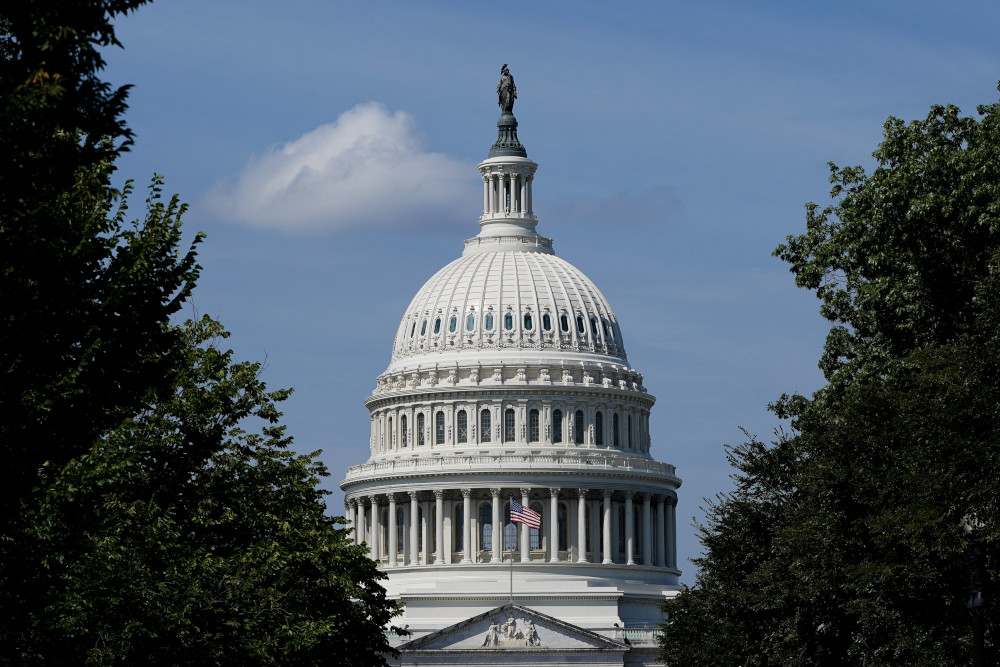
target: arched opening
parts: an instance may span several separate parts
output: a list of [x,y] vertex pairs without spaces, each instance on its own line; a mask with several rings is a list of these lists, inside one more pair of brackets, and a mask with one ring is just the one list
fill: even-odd
[[584,413],[580,410],[576,410],[574,417],[574,444],[583,444],[584,440]]
[[440,334],[441,320],[440,318],[436,318],[434,324],[433,334]]
[[529,413],[528,436],[528,441],[532,443],[539,441],[539,413],[538,409],[532,409]]
[[457,316],[452,315],[450,319],[449,324],[449,332],[454,333],[457,328]]
[[531,331],[533,324],[532,317],[530,313],[526,313],[523,318],[524,329],[527,331]]
[[480,415],[480,442],[486,443],[491,442],[491,414],[489,409],[482,409]]
[[417,443],[420,447],[425,445],[425,415],[421,413],[417,415]]
[[614,412],[612,420],[612,443],[614,447],[620,447],[619,424],[619,416],[617,412]]
[[504,443],[516,442],[515,411],[511,408],[507,408],[504,413]]
[[552,420],[552,443],[562,443],[562,423],[563,419],[562,410],[557,409],[553,411]]
[[597,411],[595,417],[595,445],[603,445],[603,414],[601,411]]
[[458,443],[468,443],[468,420],[466,411],[463,409],[457,413],[457,439]]
[[509,331],[513,329],[513,317],[511,313],[506,313],[504,316],[504,326],[505,330]]
[[480,504],[479,515],[479,546],[480,550],[488,550],[492,549],[492,537],[493,533],[492,514],[492,502],[484,502]]
[[633,448],[632,427],[632,417],[629,413],[626,420],[627,426],[627,448]]
[[435,444],[445,444],[445,419],[443,411],[437,411],[435,418]]
[[402,440],[401,444],[404,448],[408,446],[409,439],[408,424],[408,419],[407,415],[401,415],[401,434]]

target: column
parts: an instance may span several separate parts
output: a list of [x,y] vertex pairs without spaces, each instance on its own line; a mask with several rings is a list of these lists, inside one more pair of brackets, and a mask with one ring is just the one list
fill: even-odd
[[586,516],[586,499],[587,489],[578,489],[577,518],[578,547],[577,562],[582,563],[589,562],[587,556],[587,546],[586,537],[587,533]]
[[502,561],[503,530],[501,506],[500,499],[501,489],[497,488],[491,488],[492,508],[492,562],[498,563]]
[[532,189],[533,179],[533,175],[529,175],[527,178],[527,212],[531,215],[533,212],[533,196]]
[[371,558],[379,562],[380,558],[379,538],[380,534],[379,524],[380,516],[377,495],[370,495],[371,509],[371,515],[370,520],[371,524],[369,545]]
[[668,517],[667,521],[669,530],[668,537],[668,542],[669,546],[667,558],[669,567],[677,568],[676,520],[676,513],[677,497],[672,495],[669,499]]
[[357,509],[357,518],[355,526],[355,543],[359,545],[366,541],[366,517],[364,500],[361,498],[356,499]]
[[549,562],[559,562],[559,546],[558,539],[559,535],[558,516],[558,503],[560,488],[550,488],[550,511]]
[[420,523],[421,537],[423,546],[420,561],[421,564],[426,565],[431,563],[431,548],[429,540],[430,536],[430,502],[421,502],[422,518]]
[[642,565],[652,565],[653,561],[652,554],[652,550],[654,535],[651,514],[651,497],[650,493],[643,493],[642,520]]
[[346,499],[345,501],[347,518],[350,523],[350,527],[353,543],[358,545],[357,514],[357,503],[355,499]]
[[592,555],[593,562],[600,562],[599,553],[600,555],[600,543],[601,539],[600,520],[601,512],[600,507],[600,503],[596,501],[588,501],[590,509],[590,532],[589,549]]
[[521,201],[520,212],[523,214],[527,213],[526,191],[527,191],[526,185],[526,181],[527,175],[525,174],[520,177],[520,203]]
[[612,492],[606,488],[603,492],[603,512],[604,516],[602,542],[602,564],[611,564],[613,560],[611,556],[611,500]]
[[433,490],[435,501],[435,548],[436,552],[434,564],[442,564],[444,561],[444,541],[443,518],[443,497],[444,491],[440,489]]
[[463,498],[463,556],[460,563],[471,563],[472,545],[471,522],[471,494],[472,490],[464,487],[461,491]]
[[388,511],[388,524],[387,528],[388,538],[388,567],[396,567],[398,563],[398,540],[396,493],[388,493],[389,504]]
[[665,567],[665,533],[667,529],[665,522],[665,500],[664,496],[658,496],[657,500],[656,515],[656,564],[659,567]]
[[401,533],[403,542],[400,546],[400,554],[401,552],[400,565],[405,567],[411,564],[410,556],[411,552],[410,543],[411,545],[411,514],[409,506],[406,503],[400,506],[398,511],[402,513],[402,529]]
[[484,175],[483,177],[484,187],[484,200],[483,204],[484,208],[483,211],[484,216],[489,214],[489,181],[488,177]]
[[419,523],[419,517],[417,492],[411,490],[409,493],[410,502],[409,543],[410,564],[415,565],[419,563],[419,555],[418,551],[419,541],[418,537]]
[[[527,525],[522,523],[520,526],[521,548],[521,562],[528,562],[530,559],[530,552],[529,529]],[[521,503],[524,508],[529,508],[529,497],[528,495],[529,489],[525,488],[521,488]]]
[[634,530],[633,495],[631,491],[625,491],[625,526],[626,548],[626,565],[635,565],[634,556]]

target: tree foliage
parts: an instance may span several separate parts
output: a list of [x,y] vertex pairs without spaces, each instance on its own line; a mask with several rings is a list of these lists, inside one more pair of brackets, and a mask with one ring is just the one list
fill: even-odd
[[143,4],[142,0],[28,1],[0,9],[0,268],[0,438],[4,455],[0,538],[0,665],[249,665],[382,664],[389,648],[383,630],[399,608],[387,600],[374,562],[348,540],[342,518],[328,517],[319,480],[327,472],[315,458],[290,452],[276,406],[289,392],[268,390],[259,377],[260,365],[235,361],[216,345],[229,334],[208,317],[181,327],[172,322],[197,281],[196,243],[182,247],[180,200],[161,196],[162,178],[154,177],[141,216],[129,215],[130,184],[119,193],[109,185],[115,160],[133,141],[123,117],[128,87],[113,88],[99,78],[102,48],[118,44],[111,20]]
[[[1000,476],[1000,226],[1000,165],[1000,104],[979,107],[980,118],[962,117],[956,107],[932,107],[926,119],[907,123],[890,117],[870,176],[860,167],[831,167],[832,205],[807,205],[806,233],[791,237],[774,252],[790,264],[798,285],[815,291],[831,327],[820,363],[829,382],[811,398],[784,395],[773,407],[779,416],[792,417],[792,430],[766,445],[754,439],[730,450],[736,488],[709,504],[696,586],[669,602],[662,649],[667,665],[812,665],[820,645],[830,665],[961,665],[970,663],[967,541],[959,524],[970,515],[985,523],[988,569],[997,572],[996,539],[1000,526],[995,480]],[[987,616],[991,633],[998,619],[995,609]]]

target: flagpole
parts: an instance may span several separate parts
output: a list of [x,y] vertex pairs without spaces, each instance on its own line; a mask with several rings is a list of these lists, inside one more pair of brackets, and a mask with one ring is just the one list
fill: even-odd
[[[513,550],[510,555],[510,594],[509,601],[512,605],[513,599]],[[513,495],[510,496],[509,508],[512,514],[513,510],[512,506],[513,500]],[[512,527],[514,522],[511,522]]]

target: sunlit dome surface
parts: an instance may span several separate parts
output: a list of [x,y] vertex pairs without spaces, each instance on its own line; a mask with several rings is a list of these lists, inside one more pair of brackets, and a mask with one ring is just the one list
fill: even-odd
[[626,357],[617,320],[608,302],[595,284],[573,265],[551,253],[551,245],[522,245],[526,248],[485,251],[479,248],[448,264],[427,281],[408,306],[397,331],[392,356],[393,361],[417,356],[459,352],[474,356],[485,350],[502,348],[577,351],[609,356],[624,361]]

